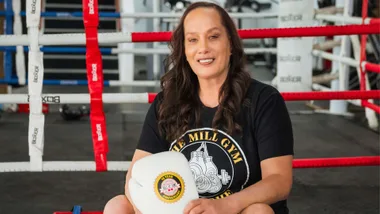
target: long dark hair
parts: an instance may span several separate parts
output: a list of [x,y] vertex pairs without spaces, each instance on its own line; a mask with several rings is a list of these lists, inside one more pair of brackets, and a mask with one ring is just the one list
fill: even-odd
[[165,61],[166,72],[161,79],[162,99],[159,106],[158,115],[159,122],[158,123],[160,133],[166,136],[166,140],[173,141],[189,129],[189,125],[193,123],[198,127],[200,123],[200,113],[202,107],[198,96],[199,85],[197,77],[191,68],[186,59],[184,43],[184,20],[189,12],[199,7],[214,8],[220,15],[222,24],[226,29],[229,36],[232,49],[228,74],[226,80],[220,89],[219,94],[220,102],[212,122],[212,128],[222,128],[230,135],[237,131],[241,131],[240,125],[236,123],[236,116],[239,111],[246,92],[250,82],[250,75],[244,70],[245,64],[245,55],[243,50],[242,43],[234,23],[226,11],[221,7],[215,4],[206,2],[197,2],[192,4],[187,8],[172,35],[169,45],[171,53]]

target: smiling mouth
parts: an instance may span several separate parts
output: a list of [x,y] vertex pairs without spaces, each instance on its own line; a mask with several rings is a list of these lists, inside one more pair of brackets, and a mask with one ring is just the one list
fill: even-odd
[[200,64],[204,65],[208,65],[212,63],[215,59],[213,58],[208,58],[210,59],[205,59],[197,60]]

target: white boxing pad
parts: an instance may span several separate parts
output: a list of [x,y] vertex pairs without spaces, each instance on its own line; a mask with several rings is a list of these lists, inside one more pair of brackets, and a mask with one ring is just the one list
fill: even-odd
[[131,176],[128,185],[130,195],[133,203],[142,214],[177,214],[182,213],[186,205],[192,200],[199,198],[195,182],[192,175],[187,158],[181,153],[172,151],[168,151],[155,154],[153,154],[136,161],[132,169]]

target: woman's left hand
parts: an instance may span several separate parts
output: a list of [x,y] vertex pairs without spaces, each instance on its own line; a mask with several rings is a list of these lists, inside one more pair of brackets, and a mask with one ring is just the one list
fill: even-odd
[[229,203],[223,199],[197,199],[192,201],[186,206],[184,210],[184,214],[231,214],[231,207],[229,207]]

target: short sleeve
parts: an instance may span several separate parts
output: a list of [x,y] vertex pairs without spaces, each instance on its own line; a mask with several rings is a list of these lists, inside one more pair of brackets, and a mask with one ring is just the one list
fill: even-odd
[[157,94],[157,95],[149,108],[147,113],[145,119],[140,136],[138,144],[136,149],[142,150],[153,154],[161,152],[166,151],[169,149],[169,143],[162,138],[159,133],[158,126],[158,121],[157,110],[159,99],[161,95],[161,93]]
[[256,111],[255,122],[254,120],[255,128],[255,133],[257,142],[259,157],[261,161],[269,158],[287,155],[294,155],[294,142],[292,125],[290,117],[284,100],[281,94],[275,89],[274,89],[267,93],[263,93],[268,95],[262,97],[258,103]]

